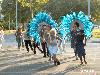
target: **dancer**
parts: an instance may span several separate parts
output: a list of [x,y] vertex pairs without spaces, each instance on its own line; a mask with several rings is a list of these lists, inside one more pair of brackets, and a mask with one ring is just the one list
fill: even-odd
[[46,51],[48,58],[49,56],[49,60],[50,62],[51,58],[48,48],[48,41],[51,28],[51,26],[49,25],[47,25],[44,31],[44,36],[46,44],[46,49],[47,53]]
[[2,44],[4,39],[4,33],[1,27],[0,28],[0,50],[2,48]]
[[[76,49],[76,50],[78,54],[79,59],[80,57],[81,65],[83,64],[82,56],[84,59],[85,64],[87,64],[87,63],[85,59],[85,55],[86,55],[84,47],[86,44],[86,39],[84,34],[84,30],[80,30],[79,34],[77,36]],[[83,40],[85,40],[85,43],[83,43]]]
[[19,27],[15,34],[17,43],[18,43],[18,49],[21,49],[21,46],[24,46],[24,40],[23,42],[24,35],[22,31],[22,27]]
[[55,29],[51,29],[50,32],[49,40],[48,41],[49,51],[51,56],[54,61],[54,65],[60,65],[60,63],[57,57],[56,56],[58,49],[59,46],[60,48],[61,41],[60,43],[57,47],[57,43],[59,39],[60,40],[56,35],[56,30]]
[[79,23],[77,22],[75,22],[73,26],[73,28],[71,32],[71,48],[75,49],[74,50],[75,56],[76,56],[76,60],[78,60],[78,58],[76,48],[76,43],[77,35],[79,31],[76,30],[79,28]]

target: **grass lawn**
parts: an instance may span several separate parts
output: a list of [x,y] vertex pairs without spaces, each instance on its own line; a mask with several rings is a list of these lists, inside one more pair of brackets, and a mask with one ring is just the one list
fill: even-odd
[[6,30],[5,29],[4,34],[9,35],[9,34],[13,34],[17,31],[16,30],[12,30],[8,31],[10,30]]

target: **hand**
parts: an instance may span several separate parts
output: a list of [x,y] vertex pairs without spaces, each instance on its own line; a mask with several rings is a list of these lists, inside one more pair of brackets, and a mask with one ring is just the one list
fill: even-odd
[[86,46],[86,44],[83,45]]
[[60,47],[60,45],[57,46]]

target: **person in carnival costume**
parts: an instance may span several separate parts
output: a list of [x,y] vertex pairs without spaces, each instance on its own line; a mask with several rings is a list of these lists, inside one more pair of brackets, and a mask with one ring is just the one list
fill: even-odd
[[[76,42],[77,40],[76,45],[76,49],[79,59],[80,57],[81,64],[82,66],[83,62],[82,57],[84,58],[84,61],[86,65],[87,63],[85,59],[85,55],[86,55],[84,47],[86,44],[86,38],[84,34],[84,30],[80,30],[79,34],[77,36]],[[83,43],[83,40],[85,40],[85,43]]]
[[50,32],[48,43],[49,51],[51,56],[54,61],[54,65],[60,65],[60,63],[57,57],[56,56],[58,49],[59,46],[60,48],[60,43],[58,46],[57,44],[58,40],[60,40],[56,35],[56,30],[55,29],[51,29]]
[[49,60],[50,62],[51,58],[51,57],[48,49],[48,41],[51,28],[51,26],[49,25],[47,25],[45,30],[44,31],[44,36],[46,44],[47,56],[49,56],[50,57]]
[[46,33],[47,29],[46,30],[47,27],[44,23],[42,26],[42,29],[40,33],[41,39],[41,43],[44,55],[43,57],[49,56],[49,54],[47,46],[47,39],[48,37],[46,35],[47,31]]
[[[71,47],[75,49],[73,50],[75,50],[76,38],[77,33],[79,33],[80,29],[83,29],[84,31],[84,33],[86,37],[86,39],[90,39],[90,38],[92,34],[93,26],[94,24],[93,23],[88,16],[89,15],[85,15],[85,13],[81,11],[79,12],[72,12],[69,14],[65,14],[67,15],[63,16],[61,23],[59,27],[59,32],[61,36],[61,37],[65,37],[66,40],[71,41]],[[76,56],[77,51],[75,51],[75,54]],[[73,23],[74,21],[74,25]]]
[[75,49],[74,50],[75,56],[77,61],[78,59],[78,57],[76,47],[77,35],[79,32],[79,23],[78,22],[74,22],[74,24],[70,33],[66,34],[66,36],[70,34],[71,34],[71,48]]
[[75,49],[74,50],[75,56],[76,56],[76,60],[78,60],[76,48],[76,40],[77,42],[76,38],[77,40],[77,35],[79,31],[78,32],[79,24],[78,22],[75,22],[72,29],[71,34],[71,48]]

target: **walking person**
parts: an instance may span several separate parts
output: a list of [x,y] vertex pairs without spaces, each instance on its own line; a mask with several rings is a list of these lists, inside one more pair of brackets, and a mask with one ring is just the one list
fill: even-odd
[[0,49],[2,49],[2,46],[4,38],[4,32],[1,26],[0,28]]
[[49,53],[48,46],[48,41],[50,33],[51,27],[50,25],[47,25],[44,31],[44,36],[46,44],[46,53],[49,58],[49,62],[51,60],[50,51]]
[[[86,38],[84,34],[84,30],[80,30],[79,34],[77,36],[76,48],[78,55],[79,59],[80,57],[81,66],[83,64],[83,60],[84,59],[85,64],[87,64],[85,57],[86,53],[85,52],[84,46],[86,45]],[[85,39],[85,43],[83,42]],[[82,60],[82,56],[83,58]]]
[[29,51],[29,46],[32,51],[33,51],[31,40],[31,37],[27,34],[27,30],[24,34],[24,38],[25,46],[27,50],[28,53]]
[[15,34],[17,43],[18,43],[18,49],[21,49],[21,45],[23,48],[24,44],[24,39],[23,41],[24,35],[22,31],[22,27],[19,27]]
[[40,37],[41,35],[41,43],[44,55],[43,57],[47,57],[48,56],[47,51],[47,46],[46,39],[44,34],[45,34],[46,25],[44,23],[41,28]]
[[60,62],[56,56],[57,55],[58,47],[60,47],[61,41],[59,45],[57,45],[58,41],[59,40],[60,40],[56,35],[56,30],[55,29],[51,29],[50,32],[50,34],[48,42],[49,51],[51,56],[54,61],[54,65],[60,65]]
[[78,55],[76,49],[76,47],[77,35],[79,33],[78,29],[79,31],[79,23],[77,22],[75,22],[72,29],[71,34],[71,48],[75,49],[74,50],[75,55],[76,59],[77,61],[78,59]]

